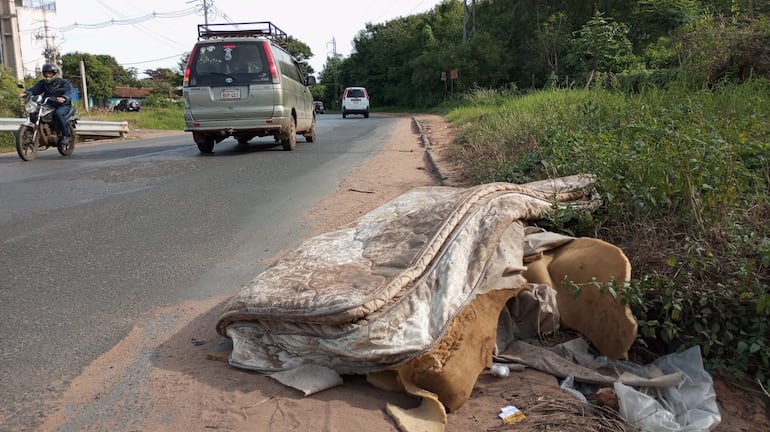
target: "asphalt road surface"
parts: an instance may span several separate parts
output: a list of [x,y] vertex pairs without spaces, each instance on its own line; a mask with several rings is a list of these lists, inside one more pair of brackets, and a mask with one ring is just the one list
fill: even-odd
[[297,150],[289,152],[273,146],[272,138],[255,138],[248,146],[239,146],[233,138],[216,145],[213,154],[201,155],[189,134],[145,140],[124,140],[76,146],[73,156],[62,158],[54,148],[41,152],[34,161],[22,162],[15,153],[0,155],[0,388],[0,431],[33,430],[41,415],[39,401],[54,397],[89,363],[117,343],[155,307],[236,292],[262,271],[259,262],[313,234],[302,220],[320,198],[333,192],[338,182],[380,149],[398,120],[374,115],[367,119],[326,114],[319,117],[317,143],[305,143],[299,136]]

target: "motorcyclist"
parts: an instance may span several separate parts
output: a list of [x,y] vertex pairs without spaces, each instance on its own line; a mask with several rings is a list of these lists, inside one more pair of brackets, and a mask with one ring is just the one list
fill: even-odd
[[68,145],[71,141],[70,131],[66,123],[66,116],[70,112],[73,93],[73,88],[70,82],[59,76],[59,69],[55,64],[47,63],[42,66],[42,73],[44,78],[37,82],[35,85],[19,94],[20,98],[42,94],[46,97],[49,97],[49,104],[57,109],[52,113],[62,134],[61,144]]

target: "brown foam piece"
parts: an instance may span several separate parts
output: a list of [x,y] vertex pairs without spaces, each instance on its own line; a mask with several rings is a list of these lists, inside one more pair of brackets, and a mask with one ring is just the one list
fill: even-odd
[[495,290],[478,296],[452,320],[446,334],[431,350],[396,368],[398,379],[403,383],[411,383],[415,386],[436,394],[439,400],[451,411],[456,410],[468,400],[481,372],[492,365],[492,355],[495,346],[498,321],[501,310],[509,299],[517,295],[523,288],[515,289]]
[[410,383],[405,383],[405,392],[422,398],[422,402],[417,408],[409,409],[404,409],[390,403],[386,404],[386,411],[394,420],[399,428],[403,432],[443,432],[447,421],[447,415],[444,407],[435,394],[420,388]]
[[[622,304],[623,291],[620,284],[615,286],[618,296],[617,300],[594,282],[629,282],[631,275],[630,262],[620,248],[598,239],[588,238],[578,238],[570,242],[543,254],[542,258],[528,264],[524,276],[529,282],[550,284],[557,292],[557,301],[562,325],[578,331],[591,341],[602,354],[613,359],[626,359],[637,334],[637,323],[628,306]],[[573,283],[581,287],[581,294],[576,297]]]

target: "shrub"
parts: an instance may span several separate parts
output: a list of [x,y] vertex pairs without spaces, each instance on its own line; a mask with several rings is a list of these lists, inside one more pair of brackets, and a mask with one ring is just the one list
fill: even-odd
[[751,80],[741,85],[722,83],[711,90],[693,92],[679,81],[672,81],[666,88],[641,86],[633,93],[596,90],[553,90],[514,96],[487,90],[468,97],[469,105],[452,109],[447,115],[459,132],[449,155],[477,183],[496,181],[522,182],[589,172],[596,177],[596,190],[603,199],[603,206],[589,215],[556,215],[547,221],[554,229],[572,235],[598,236],[622,247],[632,262],[633,278],[627,300],[639,321],[639,343],[656,349],[660,353],[701,344],[707,365],[713,370],[750,376],[769,385],[770,334],[767,323],[770,312],[770,209],[770,81]]

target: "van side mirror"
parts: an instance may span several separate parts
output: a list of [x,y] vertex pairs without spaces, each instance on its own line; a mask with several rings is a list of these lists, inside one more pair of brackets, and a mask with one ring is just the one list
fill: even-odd
[[314,85],[317,83],[316,78],[315,76],[311,75],[307,77],[306,81],[306,85]]

